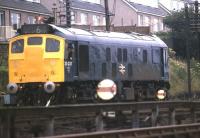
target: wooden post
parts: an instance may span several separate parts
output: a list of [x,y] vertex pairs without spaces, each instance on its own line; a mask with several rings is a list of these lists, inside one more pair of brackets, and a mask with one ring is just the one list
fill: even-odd
[[3,137],[3,118],[1,112],[0,115],[0,138]]
[[192,122],[190,123],[196,123],[196,117],[195,108],[191,108],[191,118]]
[[98,112],[96,115],[95,121],[96,127],[96,131],[103,131],[104,129],[104,124],[103,119],[102,112]]
[[173,108],[169,108],[169,125],[175,125],[176,124],[175,117],[176,116],[175,109]]
[[47,123],[46,128],[46,135],[49,136],[53,136],[54,134],[54,118],[52,117],[50,117]]
[[0,128],[0,133],[1,131],[0,136],[0,137],[5,138],[15,138],[15,129],[14,127],[15,117],[13,112],[7,112],[9,111],[5,112],[4,111],[4,115],[0,116],[0,124],[1,122]]
[[140,127],[139,118],[138,110],[136,109],[134,110],[132,110],[132,128],[136,128]]
[[151,120],[152,126],[157,126],[157,120],[159,112],[159,107],[157,106],[154,108],[152,108]]

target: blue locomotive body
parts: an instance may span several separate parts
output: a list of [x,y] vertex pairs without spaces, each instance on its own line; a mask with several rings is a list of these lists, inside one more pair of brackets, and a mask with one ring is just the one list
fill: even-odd
[[[168,51],[168,48],[165,43],[155,36],[150,36],[133,33],[100,32],[97,31],[91,32],[73,28],[65,29],[53,26],[56,31],[54,33],[65,38],[68,43],[68,48],[64,51],[72,51],[71,54],[66,54],[71,57],[65,57],[65,78],[66,86],[70,86],[74,85],[74,88],[83,86],[79,91],[87,88],[87,92],[92,93],[94,93],[98,82],[106,78],[112,80],[117,83],[118,88],[118,92],[120,96],[126,99],[132,99],[139,100],[135,98],[144,99],[155,98],[158,90],[161,89],[168,90],[170,86],[169,83]],[[94,95],[92,94],[86,94],[86,95]],[[83,93],[87,93],[85,92],[80,92]],[[85,95],[85,94],[80,94],[81,95]]]

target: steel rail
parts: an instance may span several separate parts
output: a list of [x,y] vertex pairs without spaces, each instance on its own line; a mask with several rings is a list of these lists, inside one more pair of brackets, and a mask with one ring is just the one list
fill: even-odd
[[80,104],[74,104],[58,105],[54,105],[46,107],[44,106],[0,106],[0,110],[16,110],[20,111],[25,110],[37,110],[39,109],[44,110],[61,109],[65,108],[72,109],[83,108],[93,109],[102,108],[102,107],[109,110],[109,109],[114,107],[119,108],[131,109],[133,107],[138,107],[141,109],[145,109],[149,107],[153,107],[158,106],[163,107],[167,107],[167,108],[176,106],[177,107],[190,107],[191,105],[196,107],[197,105],[200,109],[200,102],[198,101],[150,101],[148,102],[130,102],[112,103],[104,103]]
[[21,116],[25,115],[26,117],[31,116],[39,116],[37,115],[44,116],[71,116],[76,115],[81,112],[82,114],[80,115],[97,112],[116,111],[123,111],[130,110],[128,111],[139,110],[143,110],[160,108],[165,109],[163,108],[170,109],[174,109],[179,110],[177,109],[184,108],[195,109],[195,111],[199,111],[197,110],[200,109],[200,102],[186,101],[156,101],[158,102],[152,101],[154,102],[136,102],[116,103],[108,103],[88,104],[81,104],[61,105],[55,105],[47,107],[43,106],[34,106],[16,107],[6,106],[0,107],[0,115],[5,113],[10,114],[15,114],[15,116]]
[[[119,113],[123,111],[130,114],[126,115],[131,120],[130,128],[138,128],[143,123],[138,120],[142,118],[146,120],[146,117],[148,117],[148,122],[153,126],[159,125],[159,120],[162,116],[166,116],[166,119],[163,121],[167,121],[166,125],[173,125],[183,123],[195,123],[199,120],[200,116],[200,102],[192,101],[156,101],[152,102],[140,102],[118,103],[109,103],[87,104],[63,105],[52,106],[46,107],[39,106],[33,107],[29,106],[23,107],[10,107],[8,106],[0,107],[0,130],[3,134],[0,133],[0,137],[9,138],[12,134],[18,132],[14,128],[9,126],[21,125],[24,122],[47,122],[42,124],[45,129],[44,131],[46,135],[52,136],[56,131],[54,127],[59,120],[60,122],[59,118],[68,117],[77,117],[77,118],[90,115],[94,115],[93,121],[94,127],[93,125],[95,131],[100,131],[104,130],[104,123],[107,123],[105,117],[107,118],[104,113],[113,112]],[[122,119],[123,116],[117,116],[117,118]],[[69,123],[66,119],[64,123]],[[33,127],[30,124],[29,127]],[[68,134],[71,132],[67,132]]]
[[88,133],[74,134],[62,135],[58,136],[40,137],[43,138],[146,138],[157,137],[170,136],[189,135],[192,137],[199,137],[200,135],[200,123],[195,123],[197,124],[176,125],[170,126],[154,127],[146,128],[128,129],[121,130],[105,131]]

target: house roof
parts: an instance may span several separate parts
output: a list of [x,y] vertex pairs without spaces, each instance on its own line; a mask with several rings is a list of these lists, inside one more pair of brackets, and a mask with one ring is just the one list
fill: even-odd
[[146,13],[146,14],[150,14],[158,16],[163,16],[164,17],[168,15],[168,13],[161,8],[152,7],[136,3],[132,2],[128,2],[132,7],[132,8],[136,9],[137,12]]
[[40,3],[30,2],[23,0],[0,0],[0,8],[3,8],[16,10],[28,12],[41,14],[42,15],[51,15],[51,12],[45,7],[41,4]]
[[185,0],[185,2],[190,3],[194,3],[195,0]]
[[72,8],[77,9],[84,10],[88,11],[95,12],[103,13],[104,14],[105,12],[105,8],[100,4],[93,3],[79,0],[72,0],[71,3]]

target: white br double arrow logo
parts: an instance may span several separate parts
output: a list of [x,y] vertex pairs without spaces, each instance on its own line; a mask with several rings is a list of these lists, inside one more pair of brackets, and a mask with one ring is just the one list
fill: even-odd
[[125,66],[122,64],[120,64],[119,67],[119,71],[123,76],[125,72]]

